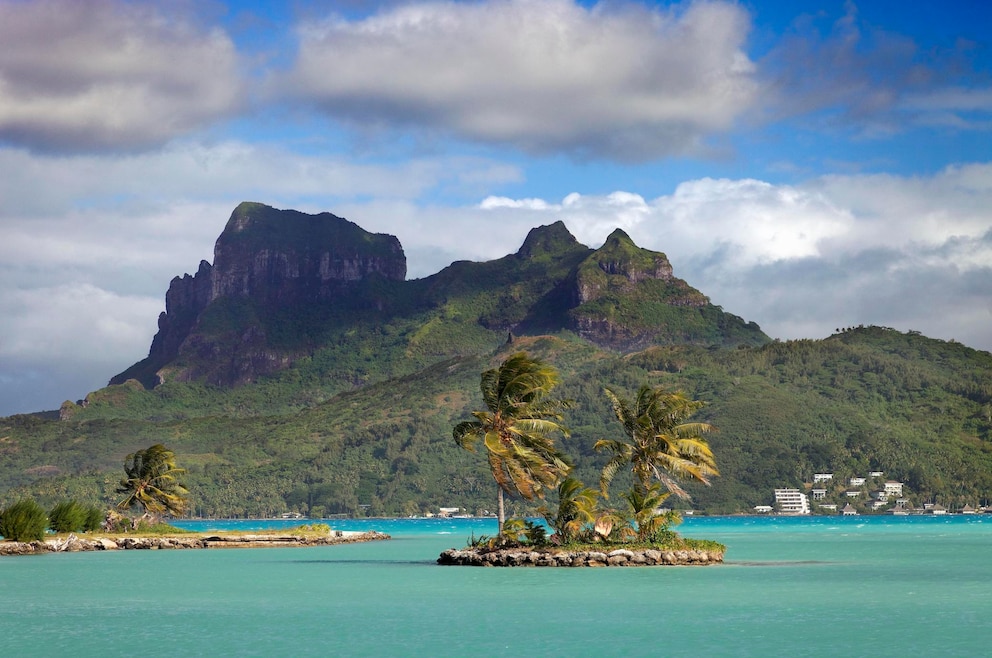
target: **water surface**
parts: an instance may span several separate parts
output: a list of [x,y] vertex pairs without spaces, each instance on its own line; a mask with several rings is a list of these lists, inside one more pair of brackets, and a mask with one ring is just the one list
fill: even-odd
[[[600,655],[625,656],[825,656],[987,655],[992,629],[992,516],[946,517],[691,518],[679,529],[684,535],[718,540],[729,547],[722,566],[591,569],[495,569],[440,567],[433,562],[446,547],[463,546],[468,535],[494,534],[495,522],[483,519],[330,521],[342,530],[376,529],[393,535],[392,541],[323,547],[174,551],[121,551],[34,556],[0,559],[0,656],[244,655],[437,656]],[[292,527],[301,522],[186,522],[197,529]]]

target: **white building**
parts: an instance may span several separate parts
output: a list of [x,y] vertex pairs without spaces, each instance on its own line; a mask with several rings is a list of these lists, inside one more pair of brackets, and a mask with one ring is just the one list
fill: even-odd
[[887,494],[894,496],[902,496],[903,490],[903,483],[895,481],[886,481],[884,485],[884,489]]
[[815,488],[811,490],[812,499],[815,501],[818,500],[822,500],[826,498],[827,490],[822,488]]
[[775,489],[775,502],[780,514],[785,515],[806,515],[810,514],[810,509],[808,499],[806,495],[797,489]]
[[853,477],[848,480],[848,485],[853,487],[857,486],[863,486],[866,482],[866,478],[862,477]]
[[758,505],[754,507],[754,511],[759,514],[767,514],[773,511],[772,506],[764,505]]
[[854,515],[858,515],[857,511],[849,502],[841,511],[841,515],[847,516]]
[[826,482],[831,480],[833,476],[833,473],[815,473],[813,479],[814,483]]
[[881,477],[885,474],[884,473],[883,471],[870,471],[868,475],[870,476],[868,477]]

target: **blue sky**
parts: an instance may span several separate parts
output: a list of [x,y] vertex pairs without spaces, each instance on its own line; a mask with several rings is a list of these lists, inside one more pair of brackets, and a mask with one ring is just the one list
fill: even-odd
[[212,258],[213,243],[236,204],[245,199],[311,212],[330,211],[373,231],[397,235],[406,249],[410,278],[430,275],[456,259],[486,260],[515,251],[530,228],[562,219],[579,240],[596,248],[615,227],[624,228],[639,245],[667,253],[677,273],[721,305],[780,339],[825,337],[839,327],[878,323],[992,351],[992,3],[977,1],[680,2],[543,0],[268,2],[0,0],[0,415],[55,408],[64,400],[80,398],[147,353],[169,281]]

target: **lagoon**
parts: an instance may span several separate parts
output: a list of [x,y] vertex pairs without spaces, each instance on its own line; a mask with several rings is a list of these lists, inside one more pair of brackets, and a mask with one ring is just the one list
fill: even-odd
[[[446,519],[329,521],[338,530],[379,530],[393,535],[393,541],[322,547],[184,551],[125,551],[44,555],[0,559],[0,656],[242,655],[435,656],[603,655],[620,656],[824,656],[986,655],[992,629],[992,516],[936,517],[690,517],[679,529],[683,535],[717,540],[729,547],[723,566],[586,569],[486,569],[437,566],[434,562],[443,549],[463,545],[468,536],[495,533],[495,522],[488,519]],[[290,528],[300,521],[181,522],[196,530]]]

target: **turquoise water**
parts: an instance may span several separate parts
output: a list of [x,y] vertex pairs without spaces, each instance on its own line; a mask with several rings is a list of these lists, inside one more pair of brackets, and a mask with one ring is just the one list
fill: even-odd
[[[516,656],[520,655],[603,656],[989,656],[992,633],[992,516],[947,517],[763,518],[690,518],[680,529],[683,535],[714,539],[729,546],[724,566],[699,568],[555,569],[491,569],[440,567],[433,563],[441,549],[463,545],[469,534],[494,533],[496,524],[487,520],[332,521],[343,530],[377,529],[394,535],[393,541],[328,547],[185,551],[127,551],[49,555],[0,559],[0,656],[242,655],[247,656]],[[250,528],[249,522],[186,522],[197,529]],[[297,522],[255,522],[254,527],[295,526]]]

